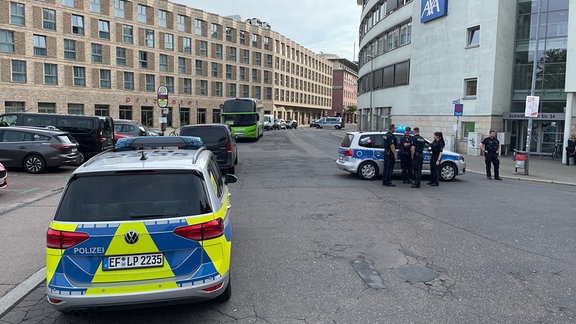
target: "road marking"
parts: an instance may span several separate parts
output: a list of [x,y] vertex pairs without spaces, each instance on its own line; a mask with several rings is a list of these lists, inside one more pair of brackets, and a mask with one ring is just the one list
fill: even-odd
[[29,189],[22,190],[14,189],[6,189],[2,191],[13,192],[19,193],[21,194],[30,192],[38,190],[40,188],[33,188]]
[[13,289],[0,299],[0,317],[4,316],[12,307],[23,299],[27,295],[33,290],[45,279],[46,275],[46,268],[44,267],[30,277],[21,283]]

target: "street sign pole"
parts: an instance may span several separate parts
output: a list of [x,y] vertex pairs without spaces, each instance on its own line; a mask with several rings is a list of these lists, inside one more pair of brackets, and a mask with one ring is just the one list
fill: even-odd
[[157,103],[159,107],[160,107],[162,112],[160,120],[161,127],[161,131],[160,135],[163,136],[165,131],[166,131],[166,115],[168,114],[167,110],[168,102],[168,90],[166,86],[160,86],[157,90]]
[[458,140],[458,130],[460,125],[459,124],[459,117],[464,115],[463,114],[463,104],[460,104],[460,99],[453,101],[454,107],[454,116],[456,116],[456,123],[454,126],[455,135],[454,142],[454,152],[458,152],[457,146]]

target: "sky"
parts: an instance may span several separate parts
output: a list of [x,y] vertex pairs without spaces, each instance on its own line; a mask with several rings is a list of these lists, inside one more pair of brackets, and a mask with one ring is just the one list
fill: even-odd
[[356,0],[291,0],[287,1],[273,0],[170,0],[178,3],[222,16],[240,15],[242,19],[257,18],[270,24],[273,31],[277,32],[316,53],[334,54],[352,61],[357,61],[360,17],[362,7],[357,4]]

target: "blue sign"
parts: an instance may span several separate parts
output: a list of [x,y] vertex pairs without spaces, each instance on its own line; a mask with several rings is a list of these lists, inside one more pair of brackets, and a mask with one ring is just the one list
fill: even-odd
[[454,116],[463,116],[463,104],[455,104],[454,107]]
[[421,0],[421,22],[424,23],[437,18],[447,15],[448,9],[448,0]]

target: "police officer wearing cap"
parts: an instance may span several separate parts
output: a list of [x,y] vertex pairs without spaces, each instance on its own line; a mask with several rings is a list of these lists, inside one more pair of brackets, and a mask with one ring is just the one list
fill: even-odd
[[496,134],[494,130],[490,130],[490,135],[481,142],[480,147],[483,152],[485,156],[486,171],[487,179],[491,180],[491,164],[495,165],[494,166],[494,180],[502,180],[499,176],[499,159],[498,154],[499,146],[499,142],[496,137]]
[[383,180],[383,186],[395,187],[395,185],[391,183],[391,179],[394,167],[395,162],[397,158],[396,153],[397,142],[395,137],[393,133],[395,132],[395,124],[390,124],[388,131],[383,137],[384,143],[384,157]]
[[402,172],[402,177],[403,183],[410,183],[412,178],[411,157],[411,145],[412,137],[410,133],[412,128],[408,127],[405,127],[405,131],[404,135],[400,138],[400,161]]
[[425,140],[420,136],[418,126],[413,129],[414,135],[412,138],[410,150],[411,160],[412,166],[411,164],[413,174],[415,179],[414,184],[410,187],[415,188],[420,188],[421,178],[422,172],[423,156],[423,152],[425,145]]

